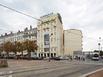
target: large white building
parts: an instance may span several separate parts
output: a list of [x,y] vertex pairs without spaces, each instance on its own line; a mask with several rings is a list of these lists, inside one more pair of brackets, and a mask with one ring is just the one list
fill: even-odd
[[64,55],[65,55],[69,56],[67,55],[73,56],[73,52],[80,51],[82,52],[82,36],[83,38],[81,30],[73,29],[67,29],[69,30],[64,30]]
[[37,40],[38,48],[39,56],[45,57],[49,57],[49,56],[53,57],[58,56],[62,56],[63,54],[63,28],[62,21],[61,17],[59,13],[53,14],[55,13],[53,13],[40,17],[40,20],[42,21],[38,21],[37,28]]

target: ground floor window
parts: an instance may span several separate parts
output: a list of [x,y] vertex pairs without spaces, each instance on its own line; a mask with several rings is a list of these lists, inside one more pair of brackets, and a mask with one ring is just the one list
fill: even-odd
[[47,53],[47,57],[49,57],[49,53]]
[[56,57],[56,53],[54,53],[54,57]]
[[46,58],[46,53],[44,53],[44,58]]
[[53,53],[51,53],[51,57],[53,57]]
[[39,56],[40,58],[40,54],[39,52]]
[[56,53],[40,53],[39,52],[38,57],[44,57],[45,58],[50,56],[51,57],[56,57]]

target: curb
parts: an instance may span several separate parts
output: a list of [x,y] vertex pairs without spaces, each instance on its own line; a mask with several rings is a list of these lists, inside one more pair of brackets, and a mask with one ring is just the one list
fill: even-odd
[[91,74],[98,72],[103,70],[103,68],[99,69],[95,70],[97,71],[93,71],[89,73],[85,74],[79,77],[86,77]]

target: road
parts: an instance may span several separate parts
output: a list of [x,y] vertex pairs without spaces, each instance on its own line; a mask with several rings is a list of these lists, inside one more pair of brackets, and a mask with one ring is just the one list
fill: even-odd
[[15,72],[9,75],[3,76],[0,77],[79,77],[84,74],[88,73],[97,69],[99,69],[103,67],[103,65],[101,64],[95,63],[81,62],[74,62],[62,61],[58,61],[56,62],[48,62],[50,63],[47,62],[43,64],[44,63],[40,63],[37,67],[36,69],[36,67],[32,67],[23,71],[19,72]]

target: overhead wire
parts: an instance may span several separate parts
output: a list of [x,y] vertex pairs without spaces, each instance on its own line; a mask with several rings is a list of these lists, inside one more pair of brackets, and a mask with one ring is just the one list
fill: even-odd
[[18,13],[26,16],[32,18],[36,20],[41,21],[41,20],[32,16],[22,12],[12,8],[7,6],[8,5],[1,4],[0,2],[0,6],[1,6],[10,10],[14,11]]

